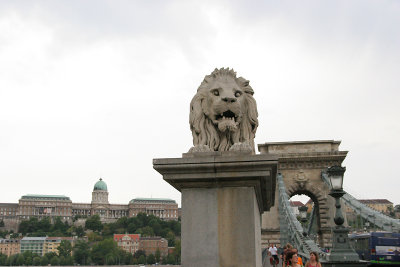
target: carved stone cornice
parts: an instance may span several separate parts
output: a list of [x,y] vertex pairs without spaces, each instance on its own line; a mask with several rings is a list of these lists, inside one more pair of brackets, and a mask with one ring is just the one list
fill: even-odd
[[279,160],[327,160],[339,158],[345,158],[347,155],[348,151],[336,151],[334,152],[319,152],[299,153],[293,153],[277,154],[273,154],[278,156]]
[[346,157],[348,152],[346,151],[339,151],[335,152],[329,152],[307,153],[300,153],[282,154],[278,154],[279,170],[287,169],[305,169],[326,168],[335,165],[340,165]]
[[237,152],[228,151],[226,152],[217,152],[187,153],[181,158],[153,159],[153,168],[163,175],[163,179],[179,191],[183,189],[190,188],[239,187],[254,187],[259,204],[260,212],[267,211],[274,205],[275,193],[275,180],[277,169],[277,157],[271,154],[255,155]]
[[340,165],[343,160],[344,159],[340,160],[336,160],[318,161],[313,161],[305,162],[301,161],[283,162],[279,162],[278,167],[279,170],[289,170],[294,169],[292,170],[305,169],[324,169],[329,167],[333,165]]

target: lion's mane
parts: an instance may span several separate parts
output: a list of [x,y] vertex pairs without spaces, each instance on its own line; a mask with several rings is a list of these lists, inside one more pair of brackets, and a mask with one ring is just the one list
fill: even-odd
[[[241,77],[237,78],[236,73],[233,69],[225,68],[215,69],[211,74],[206,76],[199,87],[196,94],[193,98],[190,105],[190,128],[192,132],[194,147],[207,147],[212,151],[227,151],[235,144],[245,144],[249,145],[254,154],[254,139],[258,123],[258,113],[255,99],[253,97],[254,92],[249,83],[249,81]],[[210,84],[218,78],[232,78],[244,93],[243,94],[244,98],[240,106],[240,115],[237,119],[237,129],[233,132],[225,131],[221,131],[213,119],[209,117],[212,112],[208,99],[209,97]]]

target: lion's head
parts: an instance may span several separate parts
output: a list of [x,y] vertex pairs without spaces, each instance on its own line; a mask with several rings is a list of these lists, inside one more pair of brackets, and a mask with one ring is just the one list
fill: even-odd
[[255,134],[258,124],[258,115],[255,98],[253,98],[254,90],[249,86],[249,81],[241,77],[237,78],[233,69],[225,68],[215,69],[211,74],[206,76],[197,91],[190,104],[190,127],[192,132],[194,148],[193,146],[189,152],[210,151],[244,150],[251,149],[254,153],[254,140]]

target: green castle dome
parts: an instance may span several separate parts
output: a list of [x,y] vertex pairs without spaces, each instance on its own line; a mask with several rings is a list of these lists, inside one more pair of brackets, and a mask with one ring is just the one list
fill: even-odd
[[94,191],[99,190],[107,191],[107,186],[106,184],[102,179],[101,177],[98,182],[96,182],[95,186],[94,184],[94,189],[93,189]]

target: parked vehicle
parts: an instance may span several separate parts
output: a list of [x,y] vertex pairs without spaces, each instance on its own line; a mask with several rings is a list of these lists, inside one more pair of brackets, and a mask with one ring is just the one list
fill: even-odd
[[361,260],[365,260],[369,261],[371,265],[383,266],[384,265],[396,265],[400,266],[400,233],[382,232],[370,232],[372,233],[353,234],[349,236],[351,246],[352,246],[359,255]]

